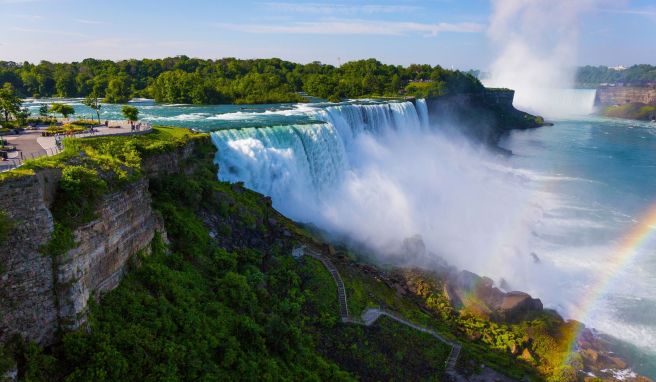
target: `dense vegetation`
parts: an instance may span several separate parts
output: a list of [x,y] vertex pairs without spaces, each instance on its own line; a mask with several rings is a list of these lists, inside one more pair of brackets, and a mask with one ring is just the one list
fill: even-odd
[[[106,295],[100,304],[91,304],[88,329],[62,333],[61,342],[47,351],[18,339],[0,350],[0,375],[17,360],[20,380],[39,381],[63,380],[69,381],[286,380],[355,380],[346,370],[358,374],[389,358],[381,374],[393,379],[403,379],[403,362],[427,362],[422,367],[427,376],[440,374],[448,350],[417,332],[405,337],[415,340],[393,350],[387,348],[398,342],[403,331],[390,324],[350,333],[339,321],[335,287],[330,275],[318,261],[309,258],[298,261],[289,256],[290,250],[299,241],[312,241],[309,235],[272,209],[266,198],[238,186],[215,181],[216,170],[208,158],[214,148],[206,136],[193,134],[184,129],[155,128],[154,133],[137,137],[101,137],[82,140],[66,139],[63,154],[28,162],[24,168],[3,173],[3,178],[28,175],[38,168],[59,167],[63,171],[52,210],[56,225],[52,240],[43,249],[44,255],[57,256],[76,245],[70,230],[93,219],[95,206],[102,195],[142,176],[141,159],[166,151],[197,138],[196,156],[186,165],[195,169],[194,175],[173,175],[150,179],[154,207],[164,219],[169,245],[158,235],[151,244],[150,254],[142,253],[134,258],[135,267],[118,288]],[[316,348],[321,343],[348,346],[357,361],[344,368]],[[220,233],[213,240],[208,222],[201,219],[209,214],[220,219],[213,228]],[[377,343],[367,343],[376,332]]]
[[94,94],[110,103],[123,103],[134,97],[151,97],[159,102],[204,104],[297,102],[305,100],[299,93],[304,92],[312,96],[336,100],[342,98],[355,98],[371,96],[428,95],[440,95],[452,92],[478,92],[484,89],[477,79],[470,74],[443,69],[439,66],[413,65],[406,67],[383,64],[373,59],[349,62],[339,67],[319,63],[299,64],[277,59],[242,60],[231,58],[207,60],[179,56],[174,58],[114,61],[90,59],[72,63],[52,63],[44,61],[38,64],[6,62],[0,61],[0,84],[10,83],[22,97],[85,97]]
[[602,114],[609,117],[622,118],[650,121],[652,120],[656,120],[656,105],[649,105],[638,102],[634,102],[621,105],[615,105],[607,107],[602,111]]
[[[134,257],[134,266],[118,288],[104,296],[100,304],[91,304],[88,328],[61,334],[61,342],[48,350],[18,340],[0,350],[0,374],[16,361],[22,381],[89,381],[270,380],[440,380],[450,348],[427,335],[383,318],[370,328],[340,323],[335,285],[326,269],[312,257],[294,261],[289,252],[297,244],[317,245],[318,239],[271,208],[270,200],[239,185],[216,181],[216,168],[211,164],[214,148],[207,136],[182,129],[156,127],[152,133],[140,136],[123,136],[65,140],[65,151],[57,156],[28,161],[24,167],[1,174],[0,178],[26,175],[42,167],[61,167],[62,176],[52,209],[55,222],[54,238],[43,249],[44,255],[57,256],[75,245],[72,229],[93,219],[95,206],[101,196],[143,176],[142,162],[148,156],[169,151],[195,140],[195,155],[186,165],[187,174],[151,178],[149,183],[155,209],[163,217],[169,243],[157,236],[150,245],[150,254],[142,253]],[[484,364],[518,379],[565,381],[575,380],[574,366],[561,364],[572,333],[577,332],[576,323],[564,323],[559,317],[546,313],[515,324],[496,323],[466,311],[456,311],[446,298],[441,280],[421,272],[402,276],[413,285],[413,295],[403,295],[382,281],[380,271],[352,260],[355,255],[340,247],[332,258],[345,281],[351,314],[357,316],[368,306],[383,306],[464,345],[459,369],[468,374]]]
[[623,70],[618,70],[603,66],[586,66],[578,68],[576,75],[576,83],[580,86],[596,86],[603,83],[621,83],[639,85],[656,82],[656,66],[642,64],[644,65],[635,65]]

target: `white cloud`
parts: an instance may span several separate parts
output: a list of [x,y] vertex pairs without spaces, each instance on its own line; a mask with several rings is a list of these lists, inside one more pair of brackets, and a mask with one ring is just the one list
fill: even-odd
[[73,37],[87,37],[89,36],[81,33],[64,31],[63,30],[41,29],[30,28],[18,27],[13,27],[9,29],[16,32],[31,33],[36,33],[46,35],[55,35]]
[[15,18],[26,20],[35,21],[42,20],[44,17],[40,15],[24,14],[8,14],[7,17],[8,19]]
[[394,13],[414,11],[421,8],[415,6],[393,5],[381,5],[377,4],[361,5],[341,4],[319,3],[306,3],[302,4],[283,2],[268,2],[263,4],[267,9],[271,10],[287,12],[323,14],[328,14],[347,13],[345,14],[362,13],[370,14],[379,13]]
[[656,7],[642,7],[644,8],[627,9],[609,8],[601,9],[601,11],[609,13],[621,14],[642,16],[654,19],[656,20]]
[[220,28],[242,32],[264,34],[314,34],[337,35],[395,35],[422,34],[426,36],[435,36],[442,32],[471,33],[477,33],[484,30],[484,26],[477,23],[438,23],[434,24],[410,22],[372,21],[347,19],[349,20],[336,20],[309,22],[295,22],[284,24],[245,24],[219,23],[213,24]]
[[0,4],[17,4],[34,2],[41,1],[39,0],[0,0]]
[[75,22],[83,24],[96,25],[105,24],[107,23],[103,21],[84,19],[73,19]]

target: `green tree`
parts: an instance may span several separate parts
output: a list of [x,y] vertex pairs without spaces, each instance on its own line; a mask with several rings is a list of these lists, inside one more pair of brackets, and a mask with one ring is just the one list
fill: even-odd
[[39,107],[39,115],[44,117],[47,116],[48,116],[49,109],[47,104],[44,104]]
[[75,114],[75,111],[73,107],[67,104],[61,103],[53,103],[50,109],[51,112],[62,114],[63,118],[68,118],[69,115],[74,114]]
[[20,110],[22,102],[20,98],[16,94],[15,90],[11,83],[6,82],[0,90],[0,111],[4,116],[6,122],[9,122],[9,115],[16,115]]
[[127,83],[127,79],[124,77],[115,77],[109,81],[106,89],[105,94],[104,102],[111,103],[126,103],[130,98],[130,90]]
[[99,102],[99,100],[97,94],[95,90],[93,90],[91,94],[90,94],[84,99],[82,103],[92,109],[96,111],[99,125],[100,124],[100,120],[99,111],[102,106]]
[[19,111],[14,114],[15,117],[19,125],[20,126],[24,126],[27,124],[27,120],[31,114],[28,108],[20,108]]
[[125,117],[127,119],[131,121],[137,121],[138,119],[139,110],[136,107],[128,106],[127,105],[122,107],[122,113]]

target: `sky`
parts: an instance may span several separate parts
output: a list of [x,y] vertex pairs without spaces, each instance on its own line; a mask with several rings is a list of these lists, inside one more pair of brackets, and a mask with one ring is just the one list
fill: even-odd
[[[294,1],[222,1],[188,0],[184,1],[146,0],[81,1],[77,0],[0,0],[0,60],[21,62],[47,60],[57,62],[79,61],[88,57],[112,59],[143,58],[157,58],[179,55],[204,58],[236,57],[241,58],[276,57],[302,63],[317,61],[332,64],[373,57],[385,63],[407,65],[413,63],[438,64],[448,68],[487,70],[499,46],[490,42],[489,25],[493,6],[489,0],[450,0]],[[577,64],[606,65],[656,64],[656,0],[573,0],[593,3],[578,19],[579,41]],[[550,0],[524,0],[528,2]]]

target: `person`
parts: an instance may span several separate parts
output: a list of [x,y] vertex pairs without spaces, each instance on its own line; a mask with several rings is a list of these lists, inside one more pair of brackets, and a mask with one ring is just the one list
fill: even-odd
[[108,127],[108,120],[105,120],[105,124],[104,122],[105,127]]

